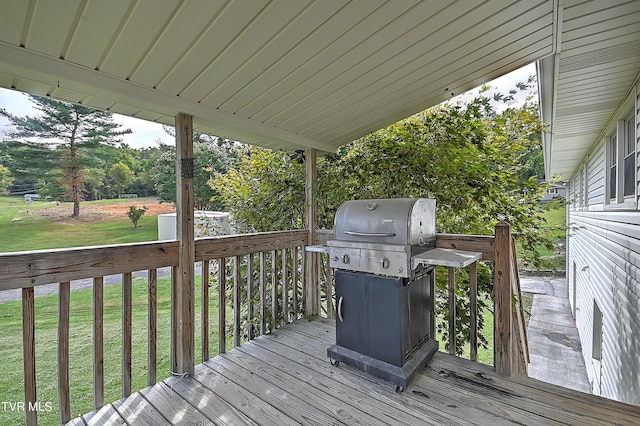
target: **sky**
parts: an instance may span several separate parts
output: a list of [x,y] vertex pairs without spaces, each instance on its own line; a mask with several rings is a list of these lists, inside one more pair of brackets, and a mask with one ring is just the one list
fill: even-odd
[[[135,149],[156,146],[159,139],[165,144],[173,145],[175,142],[173,137],[164,132],[161,124],[120,115],[114,113],[114,121],[132,130],[131,134],[123,136],[123,142]],[[17,116],[33,115],[37,112],[33,107],[27,95],[17,91],[0,88],[0,107]],[[531,64],[488,83],[504,94],[514,87],[517,82],[526,81],[529,76],[536,73],[535,64]],[[4,138],[4,134],[9,128],[9,121],[3,117],[0,117],[0,139]],[[476,88],[464,94],[456,96],[453,100],[467,99],[478,93]]]

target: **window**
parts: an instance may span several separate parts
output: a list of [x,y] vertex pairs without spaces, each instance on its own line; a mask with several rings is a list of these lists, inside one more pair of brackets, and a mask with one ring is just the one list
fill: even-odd
[[607,137],[606,146],[606,161],[608,169],[607,183],[608,197],[609,203],[616,204],[635,202],[636,188],[637,184],[636,169],[636,147],[635,116],[632,114],[625,119],[617,122],[614,132]]
[[594,299],[593,312],[593,324],[592,347],[592,359],[600,361],[602,358],[602,350],[603,316],[601,311],[596,301]]
[[631,196],[635,195],[636,177],[635,168],[636,170],[635,159],[635,144],[636,140],[635,135],[635,127],[634,116],[632,115],[624,123],[625,142],[624,159],[624,192],[623,196]]
[[558,194],[558,189],[556,188],[549,188],[547,191],[548,194]]
[[608,150],[609,166],[609,197],[612,201],[617,199],[617,138],[616,133],[610,137]]

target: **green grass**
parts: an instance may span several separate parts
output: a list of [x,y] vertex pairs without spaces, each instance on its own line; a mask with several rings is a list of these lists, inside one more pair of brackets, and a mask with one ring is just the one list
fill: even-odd
[[[93,411],[92,334],[92,289],[71,292],[70,334],[70,386],[72,415],[76,416]],[[38,412],[39,424],[48,425],[59,424],[59,411],[57,387],[57,320],[58,301],[56,295],[37,297],[35,303],[36,327],[36,351],[37,399],[42,403],[51,402],[54,410]],[[24,401],[22,346],[22,320],[21,301],[0,304],[0,358],[3,364],[3,373],[0,377],[0,393],[2,401]],[[118,285],[104,286],[104,341],[105,403],[121,399],[122,309],[122,287]],[[146,280],[134,279],[133,288],[133,319],[132,390],[139,390],[147,386],[147,349],[148,335],[147,296],[148,292]],[[157,346],[158,354],[157,381],[169,376],[170,351],[170,278],[160,278],[158,282],[158,295]],[[210,303],[210,347],[212,356],[217,353],[217,299],[212,297]],[[0,410],[0,424],[24,424],[24,412]],[[201,345],[200,316],[196,314],[196,362],[200,362]],[[200,279],[196,277],[196,295],[200,292]],[[196,298],[196,312],[200,310],[200,298]]]
[[[0,252],[13,252],[18,251],[126,243],[157,240],[157,216],[142,216],[136,229],[126,215],[122,219],[99,222],[90,222],[74,221],[70,223],[57,222],[44,215],[46,208],[56,207],[55,203],[42,201],[31,203],[25,203],[21,198],[0,196],[0,234],[3,238],[0,242]],[[106,200],[86,202],[81,202],[81,217],[83,206],[100,205],[117,203],[130,204],[143,204],[145,199],[122,199],[120,200]],[[71,205],[67,203],[70,214],[72,209]]]

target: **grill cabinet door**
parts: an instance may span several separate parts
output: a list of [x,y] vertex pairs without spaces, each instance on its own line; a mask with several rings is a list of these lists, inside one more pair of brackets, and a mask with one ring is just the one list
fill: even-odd
[[409,309],[409,287],[402,285],[403,279],[370,274],[336,270],[336,298],[341,312],[342,320],[336,318],[336,343],[341,346],[382,361],[398,366],[402,366],[404,362],[404,353],[409,347],[410,340],[408,323]]

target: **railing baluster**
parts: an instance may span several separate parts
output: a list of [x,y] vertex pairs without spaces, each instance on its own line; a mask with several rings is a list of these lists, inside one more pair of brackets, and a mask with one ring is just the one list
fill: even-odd
[[241,304],[240,288],[241,272],[241,256],[234,256],[234,267],[233,284],[234,288],[233,293],[234,315],[234,330],[233,334],[234,346],[236,347],[240,346],[241,342],[240,336]]
[[226,258],[219,258],[218,299],[218,323],[219,345],[219,353],[226,353]]
[[122,396],[127,398],[131,393],[132,361],[132,273],[123,273],[122,292],[122,345],[123,349],[122,356]]
[[288,267],[288,256],[287,258],[288,251],[285,247],[282,251],[282,305],[284,324],[287,324],[289,321],[289,317],[288,300],[289,290]]
[[248,340],[254,339],[254,329],[253,325],[254,307],[254,281],[253,277],[254,265],[254,258],[253,254],[247,254],[247,297],[248,301],[247,312],[247,330]]
[[272,316],[271,333],[277,328],[278,302],[278,277],[277,254],[277,250],[271,251],[272,267],[272,274],[271,278],[272,290]]
[[203,362],[209,359],[209,281],[209,271],[210,261],[206,260],[202,262],[202,274],[201,305],[201,323],[202,345],[202,349],[201,353]]
[[150,269],[148,272],[148,333],[149,337],[148,344],[148,386],[151,386],[155,384],[157,380],[157,269]]
[[299,250],[297,246],[293,248],[293,270],[292,279],[293,301],[293,314],[294,320],[298,319],[299,306],[298,303],[298,294],[299,272],[298,274],[299,262],[298,263]]
[[260,295],[260,334],[262,335],[266,334],[266,269],[266,254],[263,250],[260,253],[260,281],[259,285]]
[[477,304],[477,263],[475,262],[469,265],[470,283],[470,360],[477,361],[477,350],[478,346],[477,339],[477,330],[478,326],[477,321],[477,313],[478,309]]
[[455,267],[448,267],[448,284],[449,306],[449,353],[455,355],[456,353],[456,306],[455,283]]
[[[36,402],[36,371],[35,348],[35,318],[34,287],[22,288],[22,306],[23,328],[23,357],[24,375],[25,397],[25,403],[29,406],[35,406]],[[37,425],[37,410],[26,410],[26,424],[29,426]]]
[[104,405],[104,293],[103,291],[104,277],[95,277],[93,280],[93,369],[93,407],[96,411]]
[[63,425],[71,419],[70,399],[69,388],[70,390],[69,379],[69,328],[70,306],[70,282],[64,282],[59,284],[58,297],[59,301],[58,314],[58,346],[57,350],[58,362],[58,388],[59,404],[60,420]]

